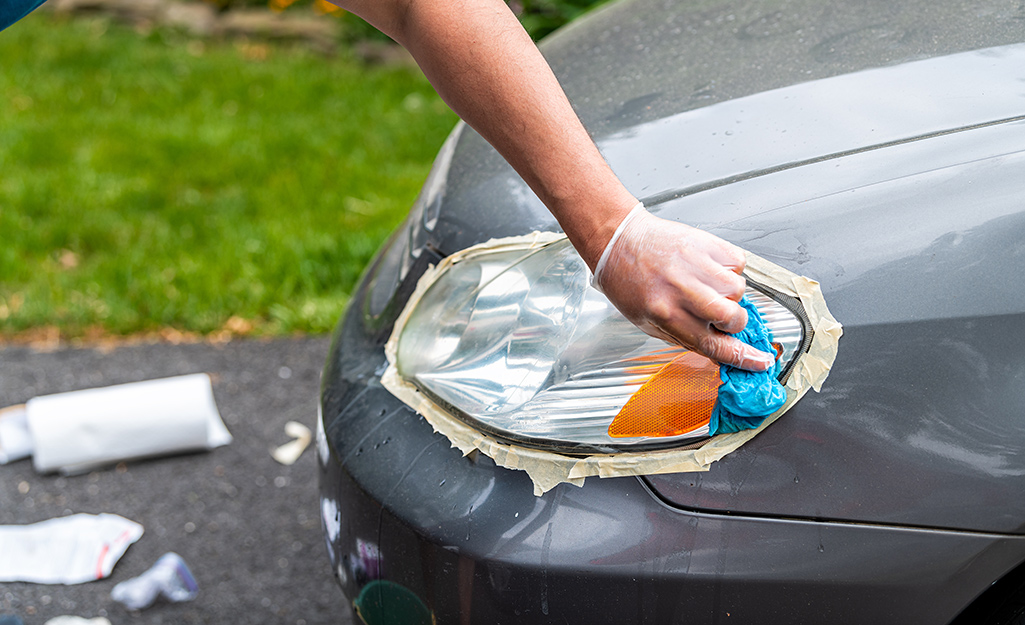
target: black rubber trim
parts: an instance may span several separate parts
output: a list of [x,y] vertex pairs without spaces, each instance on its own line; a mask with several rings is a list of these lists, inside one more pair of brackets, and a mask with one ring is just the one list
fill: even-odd
[[794,358],[787,362],[777,379],[785,385],[800,356],[808,352],[814,337],[814,331],[811,327],[810,319],[803,305],[799,299],[785,294],[747,278],[747,285],[771,298],[789,310],[800,322],[802,329],[802,337]]

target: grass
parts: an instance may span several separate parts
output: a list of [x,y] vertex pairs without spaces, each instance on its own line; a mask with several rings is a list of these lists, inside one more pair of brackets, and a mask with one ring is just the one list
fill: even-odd
[[52,325],[66,338],[93,332],[132,334],[167,328],[207,335],[228,326],[265,334],[326,332],[335,324],[364,265],[411,204],[436,152],[456,119],[420,74],[407,68],[366,68],[347,56],[327,59],[301,48],[249,43],[203,43],[174,32],[140,34],[102,19],[64,21],[39,11],[0,34],[0,300],[0,337]]

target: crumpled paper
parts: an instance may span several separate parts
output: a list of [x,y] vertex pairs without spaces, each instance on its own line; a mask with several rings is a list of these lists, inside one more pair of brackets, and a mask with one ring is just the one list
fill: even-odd
[[529,235],[492,240],[449,256],[424,274],[397,321],[385,349],[389,365],[381,381],[388,390],[422,416],[466,456],[476,450],[490,457],[501,467],[525,471],[533,481],[535,495],[540,496],[562,482],[582,486],[587,476],[605,477],[707,471],[711,465],[753,438],[783,414],[810,389],[819,391],[835,359],[842,326],[829,312],[817,282],[795,274],[749,252],[745,275],[755,282],[800,300],[809,319],[813,335],[810,349],[799,357],[786,382],[787,399],[781,408],[771,415],[757,428],[719,435],[692,447],[631,453],[599,454],[581,458],[509,444],[475,430],[436,404],[398,374],[395,364],[398,339],[413,309],[441,273],[449,266],[472,254],[501,250],[529,250],[561,240],[566,235],[536,232]]
[[283,465],[291,465],[295,463],[312,440],[312,434],[309,428],[298,422],[294,421],[290,421],[285,424],[285,434],[293,438],[293,440],[278,447],[271,454],[273,459]]

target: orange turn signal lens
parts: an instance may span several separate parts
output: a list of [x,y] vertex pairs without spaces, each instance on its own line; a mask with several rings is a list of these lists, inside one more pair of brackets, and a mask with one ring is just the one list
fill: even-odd
[[718,364],[694,352],[685,352],[668,363],[650,378],[631,396],[610,425],[608,431],[609,436],[618,438],[631,437],[666,437],[687,434],[707,425],[718,397],[718,391],[721,384]]

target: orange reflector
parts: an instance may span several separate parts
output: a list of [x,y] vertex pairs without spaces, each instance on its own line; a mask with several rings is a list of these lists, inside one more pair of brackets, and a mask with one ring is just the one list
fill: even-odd
[[609,426],[608,435],[619,438],[647,436],[660,437],[683,435],[707,425],[716,401],[721,383],[718,364],[694,352],[685,352],[667,364],[647,381],[626,403]]

